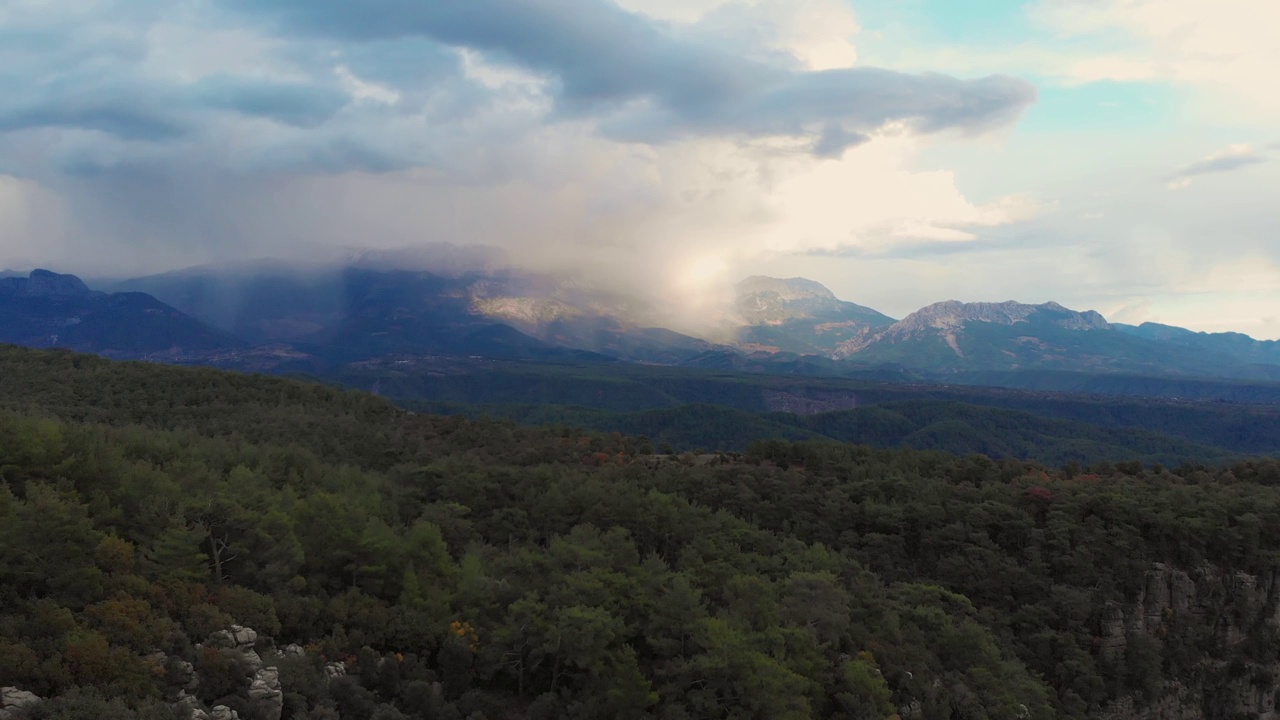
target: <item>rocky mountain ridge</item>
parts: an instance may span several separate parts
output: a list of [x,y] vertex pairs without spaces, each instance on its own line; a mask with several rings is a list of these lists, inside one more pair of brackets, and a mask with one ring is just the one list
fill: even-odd
[[26,277],[18,276],[0,277],[0,297],[18,297],[25,298],[48,297],[82,297],[94,295],[93,291],[79,278],[73,275],[58,274],[44,269],[35,269]]
[[980,302],[966,303],[950,300],[927,306],[894,324],[885,334],[907,334],[928,328],[943,329],[959,328],[968,322],[982,322],[1009,325],[1026,322],[1037,316],[1044,316],[1051,324],[1071,330],[1108,330],[1113,328],[1097,311],[1078,312],[1070,310],[1055,302],[1034,305],[1009,301],[998,303]]
[[736,333],[737,344],[745,351],[790,352],[835,358],[841,346],[862,342],[876,330],[894,323],[893,319],[870,308],[841,300],[822,284],[803,278],[780,279],[762,276],[752,276],[741,281],[735,288],[734,310],[741,324]]
[[930,305],[861,340],[842,344],[837,351],[838,356],[847,357],[878,343],[896,343],[929,336],[938,336],[960,357],[966,355],[959,345],[958,336],[970,322],[1006,326],[1040,324],[1072,331],[1111,330],[1112,326],[1097,311],[1076,312],[1054,302],[1039,304],[1026,304],[1010,301],[997,303],[985,302],[966,303],[954,300],[948,300]]
[[[115,294],[95,293],[75,277],[40,271],[29,277],[0,280],[0,311],[10,326],[0,340],[41,347],[59,345],[128,357],[195,348],[206,353],[228,348],[271,347],[273,352],[251,354],[257,370],[304,358],[318,368],[397,355],[473,356],[550,361],[595,359],[763,372],[824,374],[892,369],[926,377],[1036,370],[1280,381],[1280,344],[1231,333],[1204,334],[1167,326],[1111,324],[1095,310],[1078,311],[1053,303],[939,301],[898,320],[870,308],[840,299],[823,284],[804,278],[747,277],[736,286],[730,317],[738,317],[736,327],[711,329],[701,338],[665,328],[654,302],[617,292],[588,280],[489,267],[497,260],[446,253],[428,266],[440,271],[387,268],[388,258],[358,258],[343,266],[297,266],[264,262],[259,273],[242,264],[229,268],[205,267],[117,283]],[[76,301],[138,305],[132,313],[174,324],[182,314],[224,332],[217,342],[167,341],[122,350],[120,339],[78,338],[86,312],[59,307]],[[244,358],[234,355],[224,366],[244,366]]]
[[783,279],[763,276],[749,276],[735,286],[734,308],[745,325],[778,324],[791,320],[811,318],[816,319],[860,319],[870,325],[890,324],[894,320],[872,309],[839,299],[825,286],[815,281],[800,277]]

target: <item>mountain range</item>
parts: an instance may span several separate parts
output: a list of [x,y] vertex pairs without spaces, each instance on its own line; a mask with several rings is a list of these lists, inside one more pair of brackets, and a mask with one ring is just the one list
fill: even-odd
[[1093,373],[1119,373],[1268,380],[1280,379],[1280,370],[1272,354],[1277,344],[1273,341],[1240,340],[1182,331],[1198,339],[1195,343],[1149,335],[1136,329],[1111,324],[1095,311],[1078,312],[1054,303],[1031,305],[1015,303],[962,303],[950,301],[928,306],[870,336],[860,344],[843,347],[844,357],[866,363],[898,363],[918,370],[946,374],[999,371],[1058,370]]
[[0,342],[37,347],[62,347],[115,357],[179,360],[190,355],[208,356],[213,353],[245,349],[246,343],[229,332],[211,326],[187,315],[145,293],[130,292],[106,293],[93,291],[77,277],[37,269],[27,277],[13,276],[0,278]]
[[1152,323],[1135,326],[1110,323],[1095,311],[1075,311],[1056,304],[939,302],[897,320],[873,309],[837,298],[829,289],[811,279],[750,277],[737,284],[732,307],[736,325],[704,339],[661,327],[644,300],[557,277],[490,266],[470,270],[462,260],[425,270],[396,268],[396,263],[363,258],[342,265],[309,267],[277,262],[202,267],[98,285],[113,292],[95,292],[77,278],[38,269],[27,277],[0,278],[0,341],[39,347],[60,346],[107,355],[322,374],[349,363],[400,357],[444,356],[549,362],[624,362],[772,374],[857,376],[918,381],[1003,385],[1020,382],[1010,376],[1039,373],[1221,379],[1268,383],[1280,380],[1280,341],[1260,341],[1238,333],[1203,333]]

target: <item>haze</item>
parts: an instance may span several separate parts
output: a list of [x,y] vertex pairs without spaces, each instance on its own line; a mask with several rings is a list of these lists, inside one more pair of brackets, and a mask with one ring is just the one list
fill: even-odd
[[899,317],[937,299],[1057,301],[1120,322],[1158,321],[1203,330],[1237,330],[1262,338],[1280,338],[1280,134],[1280,95],[1274,92],[1280,5],[1264,0],[1045,0],[1022,3],[991,0],[470,0],[465,4],[395,0],[355,4],[334,0],[65,1],[8,0],[0,12],[0,269],[43,267],[93,276],[146,274],[195,264],[270,257],[307,261],[356,249],[403,248],[440,242],[500,247],[522,267],[568,271],[665,296],[689,314],[711,313],[725,286],[747,274],[810,277],[848,299]]

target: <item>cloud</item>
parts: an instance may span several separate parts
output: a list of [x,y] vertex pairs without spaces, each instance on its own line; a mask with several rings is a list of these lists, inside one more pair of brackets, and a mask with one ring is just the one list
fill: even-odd
[[716,0],[617,0],[617,5],[630,12],[693,29],[702,37],[729,43],[746,56],[774,63],[812,70],[853,67],[858,56],[854,38],[861,30],[851,3],[841,0],[750,0],[746,1]]
[[689,328],[706,321],[745,264],[802,255],[816,248],[871,248],[878,252],[944,240],[955,247],[982,242],[990,229],[1026,220],[1036,203],[994,192],[976,201],[962,194],[956,174],[922,158],[928,143],[961,140],[1011,124],[1036,96],[1031,84],[1002,74],[971,78],[860,66],[853,40],[860,27],[844,0],[702,0],[686,3],[591,0],[472,0],[460,3],[377,0],[369,3],[224,0],[86,0],[82,3],[0,3],[0,191],[0,265],[34,261],[81,273],[138,274],[192,264],[265,256],[312,258],[355,249],[397,248],[436,242],[501,246],[514,261],[535,269],[575,271],[593,281],[663,298],[672,324]]
[[[562,117],[597,117],[605,134],[627,141],[662,142],[700,135],[735,135],[748,138],[786,135],[814,137],[820,152],[831,152],[833,136],[853,142],[890,123],[904,123],[921,132],[952,130],[977,132],[1012,120],[1036,95],[1026,82],[1000,75],[965,81],[940,74],[912,75],[874,68],[803,69],[765,62],[736,50],[705,30],[660,23],[605,1],[538,0],[476,0],[462,4],[424,3],[407,0],[381,0],[370,7],[332,0],[308,2],[227,0],[230,5],[270,17],[273,32],[283,35],[306,34],[345,42],[374,43],[416,37],[493,56],[553,79],[555,108]],[[723,6],[709,15],[717,19],[727,12]]]
[[1203,0],[1042,0],[1033,6],[1033,17],[1080,48],[1063,70],[1076,82],[1161,80],[1192,86],[1207,96],[1199,111],[1237,121],[1244,117],[1266,120],[1280,119],[1280,97],[1273,91],[1275,68],[1280,65],[1280,45],[1274,41],[1274,28],[1280,25],[1280,4],[1267,0],[1220,0],[1210,3]]
[[339,77],[350,88],[345,91],[335,87],[327,87],[308,83],[238,78],[224,74],[206,75],[188,89],[190,104],[196,108],[227,111],[251,118],[265,118],[282,124],[303,127],[316,127],[331,119],[351,100],[376,95],[376,91],[368,89],[348,72],[344,75],[341,67],[336,70]]
[[1234,144],[1201,160],[1185,165],[1174,172],[1167,180],[1167,184],[1170,189],[1183,189],[1189,186],[1195,176],[1229,172],[1268,162],[1269,158],[1259,153],[1249,144]]
[[[333,171],[334,147],[346,147],[356,170],[389,164],[361,162],[392,134],[417,135],[421,126],[465,123],[500,106],[521,105],[526,126],[587,120],[593,131],[622,142],[669,143],[692,137],[804,137],[816,154],[832,156],[892,123],[919,132],[978,133],[1012,121],[1036,96],[1029,83],[1002,75],[964,80],[935,73],[911,74],[847,65],[855,55],[843,34],[857,31],[852,15],[833,0],[719,4],[693,25],[661,21],[601,0],[482,0],[460,4],[381,0],[370,7],[326,0],[306,3],[236,0],[193,2],[168,10],[160,3],[99,0],[74,9],[44,4],[23,5],[6,18],[0,66],[23,69],[0,78],[11,92],[0,114],[0,131],[26,142],[47,142],[55,164],[66,149],[79,166],[85,154],[134,156],[137,143],[169,144],[174,155],[189,156],[188,138],[224,165],[245,157],[305,162],[312,158],[327,158],[310,170]],[[430,165],[440,157],[430,143],[402,141],[397,166]],[[521,88],[492,85],[493,75],[525,75]],[[305,135],[253,124],[257,120],[316,131]],[[231,134],[245,152],[218,152]],[[8,163],[0,155],[0,169],[28,174],[33,170]]]
[[64,170],[101,173],[118,166],[201,164],[231,172],[381,172],[428,166],[473,175],[476,147],[515,144],[554,124],[630,144],[671,144],[691,138],[800,138],[817,156],[834,157],[889,126],[913,132],[976,134],[1013,121],[1036,95],[1029,83],[1005,76],[962,79],[936,73],[906,74],[878,68],[845,66],[855,57],[847,36],[858,30],[851,13],[837,0],[768,1],[708,3],[693,22],[675,22],[629,11],[606,0],[480,0],[463,4],[386,0],[362,7],[336,1],[206,0],[176,5],[148,1],[90,0],[76,6],[36,3],[6,8],[0,41],[0,82],[8,93],[0,112],[0,172],[47,179]]

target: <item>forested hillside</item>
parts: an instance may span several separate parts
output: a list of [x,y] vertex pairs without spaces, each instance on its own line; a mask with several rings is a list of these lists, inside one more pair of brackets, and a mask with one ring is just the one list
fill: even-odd
[[1071,462],[1142,460],[1176,466],[1187,460],[1225,463],[1244,456],[1280,454],[1280,404],[1145,398],[959,386],[876,382],[846,378],[754,375],[740,372],[627,365],[564,365],[436,358],[358,364],[333,376],[345,386],[366,389],[423,412],[504,418],[524,424],[556,424],[649,436],[656,446],[682,450],[743,450],[753,441],[772,438],[817,439],[892,447],[902,446],[1037,461],[1057,466]]
[[1022,461],[819,442],[760,441],[741,454],[655,456],[649,439],[405,413],[377,397],[285,380],[99,359],[69,353],[0,348],[0,711],[12,718],[497,719],[504,718],[1138,718],[1145,707],[1180,707],[1184,717],[1258,717],[1274,711],[1279,675],[1280,464],[1273,460],[1168,468],[1133,462],[1048,468]]
[[[689,405],[627,413],[613,413],[574,407],[533,405],[469,405],[406,402],[406,406],[430,412],[511,419],[526,425],[552,424],[647,436],[664,452],[720,450],[743,450],[756,441],[770,439],[839,441],[883,447],[906,447],[962,454],[982,454],[997,458],[1028,459],[1056,466],[1070,463],[1136,460],[1178,465],[1184,461],[1224,462],[1243,457],[1242,453],[1133,426],[1110,427],[952,401],[901,401],[811,415],[791,413],[753,413],[715,405]],[[1268,427],[1257,434],[1268,436],[1276,432]]]

